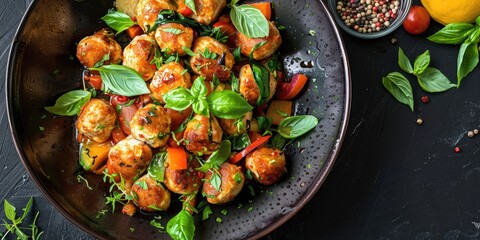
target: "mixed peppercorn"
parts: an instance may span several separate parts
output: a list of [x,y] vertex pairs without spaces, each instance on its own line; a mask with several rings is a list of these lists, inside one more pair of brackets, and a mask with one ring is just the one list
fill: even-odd
[[400,5],[400,0],[339,0],[337,4],[336,8],[346,26],[361,33],[368,33],[377,32],[389,27],[397,16],[397,12]]

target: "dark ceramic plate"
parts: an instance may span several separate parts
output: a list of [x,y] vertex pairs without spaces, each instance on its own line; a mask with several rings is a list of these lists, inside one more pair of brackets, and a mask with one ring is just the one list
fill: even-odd
[[[78,183],[75,175],[78,170],[78,147],[74,135],[74,118],[56,117],[44,111],[43,107],[54,103],[55,99],[67,91],[82,88],[80,63],[73,58],[77,42],[83,37],[91,34],[102,26],[100,19],[113,5],[112,1],[99,0],[38,0],[33,3],[25,16],[14,41],[9,60],[7,84],[8,113],[15,143],[24,165],[43,193],[66,217],[89,234],[102,239],[156,239],[166,237],[148,224],[152,216],[138,214],[134,217],[128,217],[119,213],[109,214],[97,219],[98,211],[104,207],[104,195],[107,187],[98,175],[85,175],[93,189],[89,191],[83,183]],[[305,72],[310,78],[307,89],[295,102],[295,114],[312,114],[322,119],[314,131],[286,148],[289,174],[275,186],[265,187],[255,186],[255,196],[250,195],[246,188],[232,204],[213,207],[214,215],[207,221],[196,220],[196,239],[234,239],[257,238],[263,236],[286,221],[311,199],[324,181],[333,164],[344,136],[350,107],[350,80],[347,60],[342,41],[330,15],[321,1],[291,1],[273,0],[276,20],[286,26],[283,36],[284,42],[280,50],[284,57],[284,63],[289,72]],[[180,209],[179,204],[173,204],[167,213],[162,213],[163,225]],[[226,216],[219,214],[224,209],[229,210]],[[222,224],[215,221],[217,216],[221,216]],[[313,68],[304,68],[312,63]],[[136,228],[133,233],[129,228]]]

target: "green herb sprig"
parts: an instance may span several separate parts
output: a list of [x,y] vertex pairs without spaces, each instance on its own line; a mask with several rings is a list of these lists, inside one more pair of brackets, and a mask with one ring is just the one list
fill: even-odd
[[[16,208],[10,203],[5,199],[4,202],[4,210],[5,216],[7,220],[2,219],[4,223],[0,225],[4,226],[8,230],[4,234],[0,233],[0,238],[5,239],[8,234],[11,233],[15,234],[17,237],[17,239],[29,239],[38,240],[43,233],[43,231],[39,232],[39,228],[35,225],[39,215],[39,212],[37,212],[32,223],[27,227],[20,226],[25,219],[33,204],[33,198],[31,197],[23,209],[23,214],[17,218],[16,212]],[[28,236],[24,231],[29,230],[32,236]],[[7,221],[8,219],[10,223]]]
[[428,37],[427,39],[435,43],[442,44],[452,44],[454,45],[461,44],[460,47],[457,59],[457,85],[460,86],[462,79],[466,77],[478,65],[479,59],[479,53],[478,44],[480,41],[480,16],[476,18],[476,25],[468,23],[453,23],[449,24],[434,34]]
[[166,93],[163,97],[166,103],[165,107],[178,111],[182,111],[191,106],[193,111],[197,114],[209,117],[211,113],[218,117],[228,119],[236,119],[241,117],[246,113],[253,109],[241,95],[231,90],[218,91],[214,92],[207,97],[207,89],[203,77],[199,77],[193,82],[191,90],[181,87],[174,89]]

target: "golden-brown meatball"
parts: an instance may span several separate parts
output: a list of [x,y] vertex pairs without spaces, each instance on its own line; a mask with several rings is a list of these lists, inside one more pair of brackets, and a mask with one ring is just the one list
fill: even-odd
[[191,57],[190,62],[191,67],[194,73],[206,77],[206,81],[211,81],[214,75],[222,81],[226,81],[230,78],[231,70],[235,62],[234,58],[232,54],[226,46],[213,38],[204,36],[196,39],[193,45],[192,51],[197,55]]
[[169,190],[175,193],[180,194],[192,194],[197,193],[202,184],[201,178],[199,177],[198,172],[194,169],[201,166],[195,158],[189,158],[188,160],[187,169],[181,170],[174,170],[167,166],[170,164],[167,161],[165,170],[164,183]]
[[256,49],[253,54],[253,58],[256,60],[260,60],[265,59],[269,57],[278,49],[282,42],[281,36],[277,28],[273,22],[269,22],[269,34],[267,37],[259,38],[250,38],[239,32],[238,32],[236,41],[237,45],[241,47],[241,52],[248,57],[254,47],[254,46],[264,41],[267,41],[264,45]]
[[155,56],[155,50],[158,49],[154,38],[146,34],[144,34],[135,37],[127,46],[124,50],[123,55],[123,65],[131,68],[137,71],[142,77],[145,81],[150,80],[153,76],[156,70],[155,66],[151,63]]
[[226,0],[194,0],[197,14],[192,14],[190,17],[196,20],[200,23],[207,25],[209,25],[217,19],[220,13],[226,5]]
[[80,133],[90,138],[96,142],[105,142],[110,138],[112,130],[115,126],[116,120],[116,112],[114,108],[106,101],[102,99],[92,99],[84,105],[81,110],[77,121],[76,126],[79,132]]
[[129,136],[122,140],[112,147],[108,155],[107,167],[110,174],[116,173],[124,179],[125,183],[125,187],[128,192],[132,185],[135,180],[138,179],[147,168],[151,161],[152,157],[152,151],[150,147],[143,142],[136,139],[131,136]]
[[[257,105],[257,101],[260,96],[260,91],[255,81],[250,65],[246,64],[240,69],[239,78],[239,93],[247,100],[249,104],[253,105]],[[270,74],[269,86],[270,92],[267,102],[271,100],[274,95],[276,90],[277,82],[274,76]]]
[[166,9],[172,10],[176,10],[176,6],[172,4],[170,0],[139,0],[135,10],[136,14],[136,18],[139,26],[146,32],[154,25],[160,11]]
[[190,73],[184,71],[184,69],[179,63],[174,62],[162,65],[156,72],[149,86],[151,93],[152,97],[159,101],[163,103],[163,95],[172,90],[179,87],[190,88],[192,84],[191,83]]
[[240,123],[236,123],[237,119],[225,119],[219,118],[218,120],[221,127],[224,132],[228,135],[237,135],[242,134],[246,132],[246,119],[243,119],[242,121],[243,125]]
[[244,184],[245,179],[244,175],[241,170],[241,167],[236,165],[225,162],[220,166],[219,171],[221,179],[220,192],[211,184],[212,175],[213,175],[212,171],[208,171],[205,176],[205,180],[203,186],[203,192],[206,196],[207,201],[212,204],[222,204],[227,203],[231,201],[238,195],[242,188]]
[[219,148],[223,133],[218,122],[214,116],[208,117],[201,115],[195,115],[194,118],[187,123],[184,133],[185,145],[186,149],[194,154],[199,155],[210,154]]
[[162,147],[167,143],[170,136],[170,130],[171,120],[170,116],[165,109],[161,106],[153,104],[149,104],[144,107],[138,110],[133,117],[130,123],[131,128],[132,136],[137,139],[145,142],[149,145],[154,148]]
[[270,185],[278,181],[287,171],[285,167],[286,165],[286,160],[283,151],[273,148],[262,147],[255,150],[251,153],[247,155],[245,164],[247,168],[251,171],[255,180],[260,183],[266,185]]
[[169,208],[171,199],[171,195],[169,191],[162,186],[162,184],[153,179],[150,175],[147,174],[136,180],[131,189],[131,194],[133,197],[133,202],[142,210],[148,212],[161,211],[165,211]]
[[90,36],[85,37],[78,43],[77,48],[76,55],[79,60],[81,64],[89,68],[94,67],[94,65],[102,60],[104,56],[108,54],[109,60],[104,61],[104,64],[117,64],[121,63],[122,59],[122,49],[120,45],[115,41],[113,33],[107,29],[103,29]]
[[169,54],[178,53],[179,56],[183,56],[186,54],[182,47],[191,48],[193,42],[194,32],[192,28],[183,25],[178,23],[168,23],[160,26],[156,29],[155,34],[155,39],[160,48],[165,51]]

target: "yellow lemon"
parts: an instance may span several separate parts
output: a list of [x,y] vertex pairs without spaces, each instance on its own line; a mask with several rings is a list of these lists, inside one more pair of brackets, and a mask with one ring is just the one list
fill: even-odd
[[475,22],[476,17],[480,16],[480,0],[421,0],[422,4],[427,10],[432,18],[441,24],[446,25],[450,23],[467,22]]

